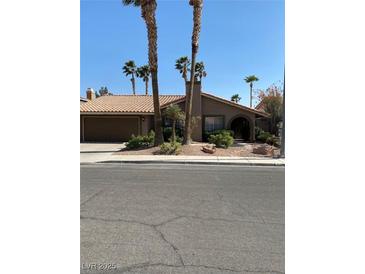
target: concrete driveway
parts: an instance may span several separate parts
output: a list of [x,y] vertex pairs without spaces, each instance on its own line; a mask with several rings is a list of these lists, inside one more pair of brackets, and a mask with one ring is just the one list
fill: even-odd
[[80,153],[93,153],[93,152],[97,153],[101,153],[105,152],[106,153],[111,152],[115,152],[120,150],[123,148],[125,148],[125,144],[124,142],[122,143],[80,143]]
[[120,150],[125,147],[125,143],[80,143],[80,163],[92,163],[100,161],[104,161],[109,160],[113,153]]
[[97,164],[81,166],[81,273],[143,273],[147,274],[174,273],[284,273],[284,168],[241,167],[171,165],[166,166],[135,164]]

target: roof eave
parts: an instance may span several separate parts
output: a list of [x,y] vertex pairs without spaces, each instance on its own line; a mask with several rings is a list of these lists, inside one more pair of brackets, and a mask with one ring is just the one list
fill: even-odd
[[154,113],[152,112],[114,112],[96,111],[80,111],[80,115],[154,115]]

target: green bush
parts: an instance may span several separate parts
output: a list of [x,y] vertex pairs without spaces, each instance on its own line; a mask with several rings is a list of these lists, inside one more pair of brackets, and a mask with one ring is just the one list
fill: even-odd
[[227,134],[233,137],[234,136],[234,132],[232,130],[222,129],[221,130],[209,131],[211,132],[205,131],[203,134],[203,140],[205,141],[209,141],[210,134],[211,135],[223,134]]
[[[177,136],[176,135],[176,140],[175,141],[179,143],[182,143],[183,141],[183,137]],[[167,140],[170,142],[172,142],[172,137],[171,137]]]
[[160,147],[160,154],[169,155],[177,155],[181,153],[181,143],[175,142],[164,142]]
[[261,131],[261,133],[255,138],[258,140],[263,142],[267,142],[268,138],[272,138],[273,137],[271,133],[263,131]]
[[[167,141],[171,142],[172,132],[172,127],[164,127],[163,130],[163,136],[165,141]],[[183,133],[181,129],[177,127],[176,128],[176,141],[178,142],[182,142],[183,137]]]
[[259,139],[258,138],[264,131],[264,130],[258,127],[255,127],[255,139]]
[[153,146],[155,138],[155,134],[154,131],[151,130],[148,134],[149,135],[137,135],[139,136],[132,135],[129,141],[127,142],[126,147],[129,149],[145,148]]
[[232,136],[230,131],[226,130],[223,130],[216,134],[211,134],[208,138],[209,143],[212,143],[216,145],[216,147],[221,148],[227,148],[233,144],[234,140]]
[[222,129],[220,130],[216,130],[212,132],[210,132],[210,135],[215,135],[219,134],[230,135],[232,137],[234,136],[234,132],[232,130]]
[[258,136],[255,138],[258,140],[268,144],[271,145],[278,147],[280,146],[279,142],[279,138],[275,136],[268,132],[266,132],[262,130]]

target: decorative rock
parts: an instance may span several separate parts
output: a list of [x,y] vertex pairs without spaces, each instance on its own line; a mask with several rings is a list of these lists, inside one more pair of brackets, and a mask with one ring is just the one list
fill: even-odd
[[206,145],[202,147],[203,152],[211,154],[215,153],[216,149],[215,145]]

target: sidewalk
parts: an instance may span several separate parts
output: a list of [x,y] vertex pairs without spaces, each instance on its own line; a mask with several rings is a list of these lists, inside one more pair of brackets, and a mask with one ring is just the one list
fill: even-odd
[[260,157],[234,157],[212,156],[186,156],[164,155],[113,155],[113,153],[80,153],[80,164],[95,163],[144,163],[167,164],[171,163],[178,164],[200,164],[223,165],[237,165],[260,166],[285,166],[285,159],[276,159]]

